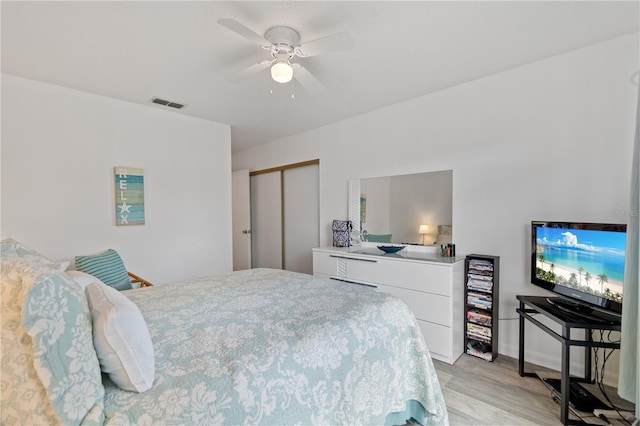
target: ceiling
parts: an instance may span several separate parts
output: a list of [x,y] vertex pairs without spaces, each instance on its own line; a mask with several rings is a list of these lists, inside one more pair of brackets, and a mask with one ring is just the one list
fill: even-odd
[[[1,50],[2,72],[162,109],[149,101],[154,96],[188,105],[177,113],[232,125],[232,150],[236,152],[435,91],[595,43],[639,31],[640,2],[536,1],[483,2],[325,1],[192,2],[116,1],[15,2],[1,1]],[[268,53],[217,23],[219,18],[233,18],[261,35],[273,25],[286,25],[298,30],[302,43],[346,30],[355,40],[355,49],[298,60],[326,86],[320,93],[309,94],[299,85],[272,83],[267,70],[234,84],[224,79],[227,75],[268,57]]]

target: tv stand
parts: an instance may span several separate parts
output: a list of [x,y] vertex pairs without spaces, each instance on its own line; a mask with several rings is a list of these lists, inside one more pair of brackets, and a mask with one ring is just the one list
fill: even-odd
[[[525,358],[524,348],[525,334],[525,320],[530,322],[557,340],[562,343],[561,377],[560,382],[560,420],[564,425],[573,424],[584,424],[578,421],[569,419],[569,397],[571,390],[571,383],[582,382],[592,382],[592,376],[591,369],[592,365],[591,348],[608,348],[619,349],[621,344],[612,342],[595,342],[591,333],[595,330],[611,330],[620,331],[621,327],[620,322],[610,323],[585,314],[579,315],[575,312],[568,313],[564,310],[553,304],[545,297],[517,295],[519,306],[516,310],[519,315],[519,362],[518,367],[520,376],[527,376],[538,377],[532,372],[526,372],[524,368]],[[571,346],[583,347],[585,351],[584,377],[570,377],[569,373],[570,361],[570,352]],[[540,314],[561,326],[561,334],[543,324],[534,317]],[[572,339],[571,332],[575,329],[585,329],[585,339],[579,340]]]
[[617,324],[621,322],[621,317],[614,314],[610,314],[593,308],[585,304],[561,297],[549,297],[545,299],[551,307],[556,309],[562,311],[569,320],[573,318],[574,320],[592,323]]
[[578,303],[574,301],[560,297],[548,297],[547,300],[550,304],[566,309],[580,311],[584,309],[590,313],[592,309]]

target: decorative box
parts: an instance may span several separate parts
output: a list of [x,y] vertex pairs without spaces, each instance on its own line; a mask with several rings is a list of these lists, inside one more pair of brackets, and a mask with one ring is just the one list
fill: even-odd
[[332,226],[333,236],[333,246],[338,247],[348,247],[351,245],[350,241],[350,237],[352,229],[352,224],[350,220],[333,220]]

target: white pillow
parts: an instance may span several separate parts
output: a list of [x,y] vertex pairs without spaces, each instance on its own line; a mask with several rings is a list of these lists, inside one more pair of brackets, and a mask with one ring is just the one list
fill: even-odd
[[59,272],[65,272],[66,270],[70,265],[70,261],[62,261],[58,262],[51,262],[58,268]]
[[83,291],[84,291],[87,285],[93,282],[98,282],[104,284],[103,282],[96,277],[92,275],[88,274],[84,272],[74,270],[66,271],[65,272],[70,278],[78,284]]
[[100,282],[91,282],[86,287],[85,291],[91,312],[93,323],[93,342],[103,372],[108,374],[111,379],[116,385],[125,390],[137,392],[144,392],[152,387],[155,373],[154,351],[150,335],[143,316],[138,307],[123,294],[116,290]]

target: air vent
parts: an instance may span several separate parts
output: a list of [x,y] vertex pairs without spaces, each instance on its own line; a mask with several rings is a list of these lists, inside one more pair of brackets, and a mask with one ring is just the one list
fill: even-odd
[[157,104],[177,109],[181,109],[186,106],[183,104],[178,103],[154,97],[151,101],[156,104]]

